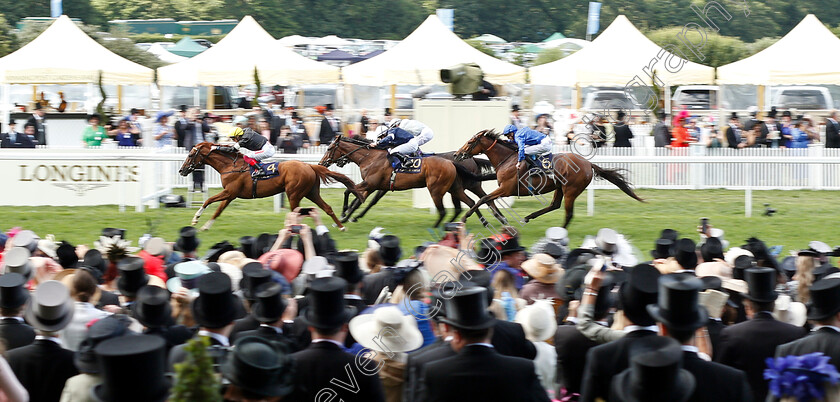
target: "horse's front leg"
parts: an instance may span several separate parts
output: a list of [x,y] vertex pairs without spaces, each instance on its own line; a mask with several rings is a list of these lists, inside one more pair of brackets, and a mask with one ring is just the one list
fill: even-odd
[[215,220],[222,212],[234,198],[229,198],[221,201],[219,206],[213,215],[213,217],[209,220],[202,226],[201,231],[205,231],[209,230],[212,226]]
[[191,226],[195,226],[198,222],[202,214],[209,205],[215,202],[225,199],[229,197],[229,195],[225,189],[219,193],[215,195],[208,198],[204,203],[201,208],[197,210],[191,222]]

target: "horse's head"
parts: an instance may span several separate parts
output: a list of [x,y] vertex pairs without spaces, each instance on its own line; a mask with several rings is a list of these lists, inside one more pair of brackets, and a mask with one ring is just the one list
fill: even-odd
[[191,173],[196,169],[204,165],[206,159],[212,151],[213,144],[209,142],[202,142],[193,147],[179,170],[179,174],[182,176],[186,176]]
[[463,146],[454,154],[455,161],[461,161],[482,153],[490,147],[485,148],[484,142],[489,138],[493,141],[498,141],[498,137],[493,130],[482,130],[476,134]]
[[321,165],[327,167],[331,165],[336,162],[336,154],[338,150],[340,141],[341,141],[341,135],[336,135],[328,147],[327,150],[319,163]]

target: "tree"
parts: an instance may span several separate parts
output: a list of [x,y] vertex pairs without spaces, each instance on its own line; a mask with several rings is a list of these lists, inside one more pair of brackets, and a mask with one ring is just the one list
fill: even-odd
[[11,34],[11,28],[8,24],[4,16],[0,13],[0,57],[4,56],[12,52],[17,48],[15,36]]
[[168,398],[170,402],[190,402],[194,401],[211,402],[221,402],[220,384],[213,369],[213,361],[206,350],[210,346],[209,337],[197,337],[188,341],[184,349],[186,353],[186,360],[175,365],[175,378],[172,397]]
[[[746,50],[745,44],[740,39],[736,38],[723,36],[707,32],[706,37],[706,42],[701,52],[697,55],[685,46],[678,36],[682,33],[682,28],[678,27],[660,29],[647,34],[648,38],[660,46],[670,45],[676,47],[688,60],[702,64],[717,67],[736,61],[744,57]],[[697,33],[689,33],[687,39],[691,41],[699,42],[701,39]]]
[[546,49],[539,53],[534,63],[535,66],[552,62],[563,58],[566,54],[562,49],[558,48],[550,48]]
[[481,42],[476,40],[466,40],[465,42],[467,43],[477,50],[478,50],[485,54],[489,55],[493,57],[496,57],[495,52]]

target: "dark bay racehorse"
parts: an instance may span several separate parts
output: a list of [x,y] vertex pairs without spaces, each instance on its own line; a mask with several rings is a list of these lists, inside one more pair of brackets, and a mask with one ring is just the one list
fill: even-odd
[[[389,191],[398,191],[425,187],[429,191],[439,215],[434,227],[439,226],[446,214],[442,198],[447,193],[471,207],[475,203],[466,195],[459,176],[474,176],[465,170],[456,166],[452,161],[434,156],[423,158],[420,172],[415,174],[397,173],[392,185],[391,176],[393,171],[387,150],[370,148],[370,141],[340,136],[336,136],[329,146],[320,163],[323,167],[335,164],[341,167],[350,162],[358,164],[363,180],[356,187],[365,196],[356,201],[345,216],[345,221],[370,193],[378,190]],[[455,203],[455,217],[460,214],[460,203]]]
[[[629,196],[641,202],[645,201],[638,197],[619,169],[601,168],[576,154],[564,153],[553,156],[553,169],[556,180],[552,180],[544,175],[537,175],[534,179],[534,193],[541,194],[555,192],[552,202],[544,208],[532,213],[524,218],[525,222],[560,208],[565,196],[565,219],[564,228],[568,226],[573,216],[574,201],[586,188],[596,175],[615,185]],[[483,197],[463,216],[463,222],[482,204],[500,197],[522,195],[532,195],[528,188],[527,174],[517,168],[518,154],[518,146],[492,130],[483,130],[476,134],[456,153],[455,157],[462,160],[483,153],[489,158],[497,173],[498,189]]]
[[186,176],[197,168],[206,164],[212,167],[220,173],[223,188],[221,192],[209,198],[195,214],[191,224],[196,225],[204,210],[212,203],[222,201],[212,217],[201,229],[207,231],[230,202],[237,198],[247,199],[268,197],[285,191],[289,201],[290,209],[296,209],[304,197],[311,200],[334,220],[338,227],[344,231],[344,227],[331,208],[320,196],[320,183],[327,183],[337,181],[343,184],[358,197],[362,197],[351,180],[342,174],[333,172],[322,166],[308,164],[294,160],[280,162],[277,167],[278,175],[268,179],[258,180],[255,190],[248,165],[232,147],[218,145],[208,142],[202,142],[192,149],[179,171],[182,176]]

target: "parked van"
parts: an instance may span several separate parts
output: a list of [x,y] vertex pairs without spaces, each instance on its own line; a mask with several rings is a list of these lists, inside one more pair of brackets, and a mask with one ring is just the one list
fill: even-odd
[[677,88],[672,98],[673,107],[685,106],[687,110],[713,110],[718,108],[719,87],[710,85],[684,85]]
[[798,110],[821,110],[832,109],[838,107],[831,95],[828,88],[820,86],[784,86],[771,88],[771,105],[781,109],[787,109],[794,108]]

